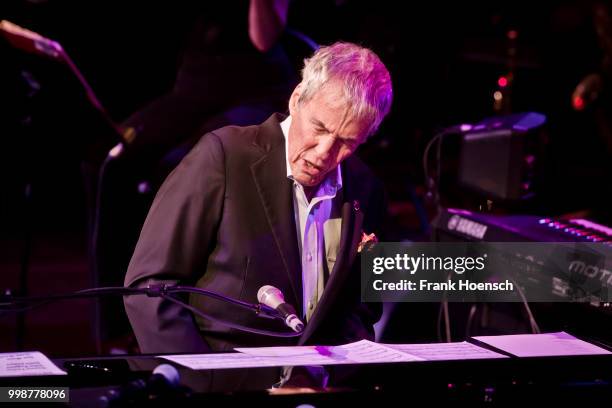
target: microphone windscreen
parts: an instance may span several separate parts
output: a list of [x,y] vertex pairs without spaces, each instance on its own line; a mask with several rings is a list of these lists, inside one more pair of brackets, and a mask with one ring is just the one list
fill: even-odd
[[277,288],[270,285],[266,285],[261,287],[258,291],[257,298],[260,303],[275,309],[278,305],[284,303],[284,297],[281,291]]

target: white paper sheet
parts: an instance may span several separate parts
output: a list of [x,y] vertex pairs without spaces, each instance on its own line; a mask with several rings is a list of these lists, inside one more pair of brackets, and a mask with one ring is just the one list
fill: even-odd
[[428,361],[451,360],[486,359],[497,358],[508,358],[508,356],[503,355],[464,341],[465,342],[439,343],[415,344],[385,344],[390,348],[414,355]]
[[252,367],[315,365],[350,364],[420,361],[421,358],[375,343],[365,340],[340,346],[312,346],[290,347],[237,348],[238,353],[201,354],[183,355],[163,355],[157,356],[193,369],[245,368]]
[[241,353],[216,353],[214,354],[201,354],[179,355],[160,355],[159,357],[176,363],[195,370],[235,368],[263,367],[284,366],[282,362],[272,358],[266,358],[249,355]]
[[49,375],[66,375],[67,373],[59,368],[49,360],[46,356],[39,352],[16,352],[14,353],[0,353],[0,377],[38,376]]
[[489,336],[483,336],[473,337],[478,340],[519,357],[556,356],[591,355],[604,354],[611,354],[611,352],[585,341],[578,339],[571,335],[565,332],[558,332],[554,333]]
[[302,360],[307,362],[310,358],[327,362],[329,364],[338,364],[345,363],[349,364],[360,363],[374,363],[416,361],[422,360],[420,358],[401,351],[395,350],[387,346],[365,340],[338,346],[314,346],[280,347],[242,348],[235,348],[236,351],[254,356],[280,358],[293,358]]

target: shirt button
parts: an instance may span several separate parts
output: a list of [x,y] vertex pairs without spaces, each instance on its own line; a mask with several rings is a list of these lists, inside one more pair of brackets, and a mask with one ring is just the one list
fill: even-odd
[[310,261],[308,262],[312,261],[312,255],[309,251],[309,253],[307,253],[307,261]]
[[312,302],[308,302],[308,309],[311,310],[312,310],[314,306]]

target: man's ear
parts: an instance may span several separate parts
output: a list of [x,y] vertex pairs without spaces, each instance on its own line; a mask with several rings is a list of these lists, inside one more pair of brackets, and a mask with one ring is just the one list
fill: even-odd
[[296,86],[296,87],[291,95],[289,102],[289,114],[293,116],[298,106],[298,102],[302,92],[302,87],[303,87],[302,83],[301,83]]

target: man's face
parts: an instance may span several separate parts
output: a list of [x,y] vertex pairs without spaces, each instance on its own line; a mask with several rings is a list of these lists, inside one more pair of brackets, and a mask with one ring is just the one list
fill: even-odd
[[341,88],[337,84],[331,83],[320,90],[307,102],[298,105],[298,100],[302,90],[302,84],[298,85],[291,96],[289,107],[292,120],[288,136],[288,158],[295,180],[304,186],[309,187],[317,186],[325,177],[327,173],[336,168],[336,166],[353,153],[367,138],[367,126],[349,116],[348,106],[344,99]]

